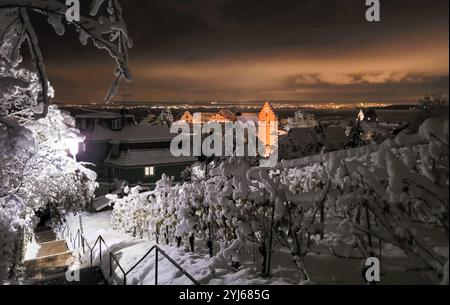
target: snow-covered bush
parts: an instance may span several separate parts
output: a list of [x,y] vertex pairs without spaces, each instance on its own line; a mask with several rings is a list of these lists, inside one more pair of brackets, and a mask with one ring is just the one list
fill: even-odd
[[[344,216],[345,220],[339,225],[340,231],[339,240],[347,242],[351,240],[350,245],[358,249],[363,257],[380,255],[376,248],[381,248],[381,243],[388,243],[399,248],[422,268],[433,271],[429,275],[438,283],[448,258],[444,257],[432,247],[430,236],[423,236],[424,226],[431,225],[435,227],[436,234],[448,239],[448,213],[449,205],[448,186],[448,116],[438,119],[429,119],[420,126],[418,134],[410,135],[402,133],[394,139],[388,139],[380,145],[373,145],[309,157],[302,159],[281,162],[278,167],[288,169],[286,179],[294,182],[289,186],[293,190],[315,191],[311,194],[323,199],[328,213]],[[324,178],[320,178],[324,169],[328,169],[329,187]],[[319,195],[318,189],[328,190],[325,198]]]
[[[172,186],[172,180],[164,175],[158,183],[154,191],[139,193],[139,187],[133,189],[126,197],[119,198],[115,195],[107,195],[114,202],[113,221],[113,227],[136,235],[137,231],[141,237],[145,231],[158,236],[163,236],[166,242],[175,238],[178,244],[183,240],[187,241],[192,250],[194,238],[202,238],[212,253],[212,239],[217,241],[222,245],[218,255],[229,262],[238,263],[240,252],[249,250],[246,245],[248,242],[257,243],[263,258],[262,271],[268,274],[271,248],[276,238],[273,232],[279,229],[289,216],[285,207],[286,197],[292,198],[294,194],[281,183],[281,179],[270,175],[268,169],[256,168],[251,169],[248,160],[233,157],[224,161],[217,167],[211,170],[209,178]],[[294,251],[295,255],[300,261],[301,255]],[[291,236],[286,236],[283,241],[290,240]],[[308,251],[302,249],[302,255]]]
[[[449,196],[448,191],[449,184],[448,151],[448,117],[439,119],[429,119],[422,124],[417,135],[410,136],[402,134],[393,140],[387,140],[382,144],[377,152],[357,159],[344,161],[341,165],[345,169],[338,173],[335,181],[341,185],[336,187],[343,192],[337,204],[343,207],[349,223],[354,230],[357,243],[363,255],[373,255],[375,239],[391,244],[401,249],[421,267],[435,272],[429,274],[435,282],[439,282],[448,258],[443,257],[431,247],[429,237],[423,235],[423,226],[430,225],[437,227],[435,235],[441,234],[448,239]],[[345,184],[349,184],[350,189],[345,190]]]
[[0,197],[0,281],[3,281],[11,277],[16,265],[17,265],[21,258],[22,234],[27,221],[27,207],[21,198],[15,195],[7,195],[9,196]]
[[[390,139],[379,145],[370,145],[311,156],[300,159],[282,161],[273,169],[254,167],[244,159],[232,157],[222,161],[220,165],[210,170],[206,178],[173,186],[170,178],[163,176],[155,190],[141,193],[134,191],[124,198],[116,198],[113,219],[115,227],[133,233],[146,231],[171,241],[176,237],[191,241],[193,237],[204,239],[210,247],[213,239],[221,245],[210,267],[213,272],[215,263],[223,267],[223,262],[234,263],[239,262],[239,254],[248,250],[249,244],[256,243],[263,258],[262,272],[268,275],[270,271],[270,255],[274,248],[288,247],[304,281],[310,279],[303,257],[312,251],[326,250],[340,257],[333,247],[338,244],[358,250],[362,257],[378,255],[376,248],[382,246],[379,241],[393,245],[402,250],[421,267],[435,271],[431,275],[437,282],[444,273],[447,260],[431,247],[429,237],[421,235],[420,225],[435,225],[448,239],[448,118],[427,120],[421,127],[418,134],[410,135],[403,132],[394,139]],[[338,227],[326,228],[326,222],[333,217],[343,219]]]

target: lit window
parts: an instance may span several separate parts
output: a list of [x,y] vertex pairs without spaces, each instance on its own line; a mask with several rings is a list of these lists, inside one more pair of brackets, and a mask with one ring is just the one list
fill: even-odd
[[154,176],[155,174],[155,168],[152,166],[146,166],[144,170],[145,170],[145,176]]

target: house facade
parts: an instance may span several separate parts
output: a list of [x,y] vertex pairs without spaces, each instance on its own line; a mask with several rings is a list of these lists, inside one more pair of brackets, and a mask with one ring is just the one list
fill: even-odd
[[[188,111],[185,111],[179,119],[179,121],[185,122],[190,124],[194,124],[198,123],[205,124],[209,122],[225,123],[238,121],[244,124],[252,122],[260,128],[265,128],[263,133],[261,129],[258,130],[258,136],[263,143],[268,147],[272,147],[275,143],[276,139],[273,136],[274,132],[278,132],[278,130],[273,130],[271,123],[278,121],[278,117],[275,112],[274,109],[269,101],[265,101],[260,111],[256,112],[234,113],[228,109],[222,109],[217,112],[199,112],[192,114]],[[199,122],[194,122],[194,115],[197,114],[201,117]]]
[[176,134],[171,134],[168,127],[156,125],[137,125],[133,116],[124,114],[92,112],[76,116],[77,125],[85,136],[85,142],[81,143],[77,157],[78,161],[88,162],[93,164],[92,168],[97,172],[99,181],[110,182],[116,179],[126,181],[130,184],[144,183],[153,183],[159,180],[163,173],[175,177],[175,181],[181,181],[180,173],[189,165],[196,161],[196,158],[184,157],[173,157],[169,150],[171,141]]
[[112,153],[108,156],[104,162],[106,169],[106,174],[109,179],[118,179],[125,180],[130,183],[142,185],[155,183],[161,178],[162,174],[175,177],[174,181],[181,181],[181,172],[193,163],[198,159],[194,157],[173,157],[169,149],[164,148],[162,149],[130,149],[122,150],[116,155]]

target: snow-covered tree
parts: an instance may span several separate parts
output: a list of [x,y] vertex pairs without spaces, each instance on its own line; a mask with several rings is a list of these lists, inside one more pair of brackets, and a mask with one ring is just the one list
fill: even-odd
[[349,121],[346,127],[347,143],[345,144],[345,148],[353,148],[363,146],[367,144],[368,144],[366,140],[363,139],[364,130],[362,128],[360,124],[360,123],[359,119],[357,122]]
[[293,117],[290,117],[287,119],[287,123],[284,130],[289,131],[293,128],[309,128],[313,127],[317,125],[317,121],[315,119],[313,114],[307,113],[302,110],[299,110],[295,112]]
[[[32,84],[39,87],[39,94],[36,103],[40,105],[40,110],[34,109],[42,116],[46,115],[52,94],[44,63],[37,36],[29,17],[30,12],[36,12],[42,14],[58,35],[63,35],[65,31],[65,24],[73,26],[79,34],[80,42],[85,46],[90,38],[97,48],[106,50],[116,61],[117,67],[115,72],[116,78],[112,84],[104,101],[109,101],[115,94],[119,84],[122,79],[132,80],[128,67],[128,54],[127,50],[132,44],[129,38],[122,15],[122,9],[118,0],[97,0],[93,1],[89,12],[90,16],[80,16],[80,21],[67,21],[65,16],[67,9],[64,1],[48,0],[5,0],[0,2],[0,38],[0,56],[2,64],[0,66],[0,86],[10,91],[28,87]],[[34,77],[26,76],[24,72],[12,73],[10,68],[15,68],[21,63],[22,59],[20,52],[21,48],[26,42],[35,71]],[[16,107],[20,110],[24,105],[18,105],[17,98],[2,100],[2,109],[10,109],[13,113]],[[107,8],[104,15],[99,14],[100,9],[106,2]],[[27,102],[34,101],[27,98]]]
[[157,119],[158,123],[162,126],[169,127],[171,126],[174,120],[174,118],[172,112],[171,113],[170,109],[163,109],[159,115]]
[[[0,4],[0,174],[0,280],[13,275],[17,260],[21,257],[22,245],[25,231],[34,225],[33,216],[36,211],[45,207],[55,210],[59,208],[69,208],[76,211],[82,208],[92,197],[95,187],[95,174],[74,160],[68,153],[74,154],[75,148],[82,139],[79,133],[74,127],[73,119],[50,105],[50,100],[54,93],[47,77],[43,57],[39,47],[38,39],[29,16],[30,12],[43,15],[59,36],[64,34],[66,25],[71,26],[79,33],[80,42],[85,46],[90,38],[95,47],[106,50],[116,62],[115,78],[104,101],[108,102],[115,93],[121,79],[131,80],[131,76],[128,67],[128,56],[127,49],[132,46],[122,16],[122,10],[117,0],[96,0],[92,2],[90,16],[81,16],[79,21],[67,21],[65,17],[67,9],[64,1],[48,0],[2,0]],[[20,67],[22,61],[21,50],[26,43],[34,70],[30,71]]]

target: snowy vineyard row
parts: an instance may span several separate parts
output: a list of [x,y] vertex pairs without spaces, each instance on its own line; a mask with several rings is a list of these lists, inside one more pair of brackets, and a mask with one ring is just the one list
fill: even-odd
[[[213,241],[220,243],[220,248],[215,255],[210,268],[214,268],[214,261],[233,263],[239,262],[239,252],[244,251],[249,243],[257,243],[262,260],[261,270],[263,274],[270,274],[270,257],[273,250],[284,246],[288,248],[304,280],[310,279],[303,259],[309,252],[326,248],[336,255],[333,247],[339,244],[354,249],[362,257],[375,256],[376,249],[386,243],[396,246],[425,270],[433,270],[429,274],[435,282],[441,282],[445,273],[448,281],[448,260],[427,245],[428,237],[417,233],[420,225],[431,225],[448,239],[448,211],[449,205],[448,184],[448,118],[426,120],[415,135],[402,134],[379,145],[371,145],[293,160],[281,161],[276,168],[270,169],[251,167],[244,159],[230,158],[211,171],[211,177],[204,179],[172,186],[172,179],[163,175],[153,191],[145,191],[139,186],[126,190],[127,196],[120,198],[116,195],[107,195],[114,202],[113,227],[140,237],[149,234],[164,243],[184,242],[194,250],[194,239],[202,238],[212,254]],[[327,226],[328,221],[339,219],[335,227]]]

